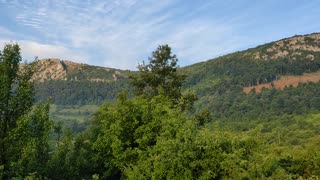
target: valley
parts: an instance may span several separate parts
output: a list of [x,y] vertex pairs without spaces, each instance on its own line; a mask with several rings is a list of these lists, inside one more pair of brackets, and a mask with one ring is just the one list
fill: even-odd
[[[282,179],[311,178],[320,176],[319,146],[320,140],[320,33],[314,33],[287,38],[184,67],[178,67],[178,60],[168,45],[159,46],[149,59],[149,64],[140,65],[138,71],[131,71],[87,65],[59,59],[44,59],[35,62],[34,66],[20,65],[21,72],[16,74],[17,78],[11,83],[20,82],[13,85],[6,81],[6,74],[2,75],[2,80],[11,85],[1,87],[14,87],[8,91],[10,103],[11,108],[3,108],[6,116],[26,112],[17,118],[15,126],[8,126],[13,130],[6,134],[7,146],[16,151],[6,150],[10,161],[17,163],[8,171],[16,176],[49,177],[56,179],[82,178],[89,179],[93,178],[117,179],[126,178],[151,179],[156,176],[162,179],[219,179]],[[0,68],[9,69],[16,66],[9,66],[2,62]],[[32,71],[33,66],[36,71],[31,77]],[[28,107],[24,112],[21,107]],[[10,61],[5,55],[3,59]],[[33,97],[37,103],[33,105]],[[26,173],[37,171],[31,175]],[[12,45],[7,48],[17,47]]]
[[[319,82],[320,78],[320,74],[317,70],[319,66],[320,53],[319,49],[320,45],[320,35],[317,33],[306,35],[287,38],[273,42],[243,51],[234,53],[178,69],[180,73],[188,75],[182,87],[182,91],[185,93],[191,92],[197,95],[199,100],[195,104],[195,111],[199,111],[206,107],[211,113],[220,114],[215,108],[224,96],[216,97],[225,91],[226,95],[231,89],[240,93],[240,89],[246,93],[250,92],[252,89],[256,89],[257,94],[261,92],[262,88],[271,88],[282,89],[290,86],[297,87],[298,83]],[[71,112],[83,109],[87,106],[97,107],[106,101],[113,102],[116,100],[116,96],[119,92],[126,91],[132,96],[132,87],[129,82],[129,76],[136,74],[139,72],[93,66],[55,59],[45,59],[38,62],[37,66],[38,72],[32,77],[36,82],[36,101],[45,100],[50,96],[52,104],[61,109],[66,106]],[[54,111],[50,114],[55,116],[55,121],[63,121],[68,127],[77,126],[82,123],[84,119],[88,120],[97,109],[95,108],[88,108],[88,112],[89,116],[84,113],[77,115],[60,111]]]
[[169,180],[320,180],[320,22],[320,3],[316,1],[220,1],[205,0],[197,1],[170,0],[160,1],[116,0],[103,1],[99,0],[45,1],[0,0],[0,180]]

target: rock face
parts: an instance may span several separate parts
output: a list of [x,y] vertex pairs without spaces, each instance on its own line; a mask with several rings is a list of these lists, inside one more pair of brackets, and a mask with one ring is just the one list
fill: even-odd
[[[313,33],[315,34],[311,34],[302,36],[296,36],[289,38],[283,39],[275,42],[262,53],[261,52],[257,52],[253,55],[254,59],[259,60],[261,59],[266,60],[275,60],[282,57],[295,56],[303,54],[301,52],[303,51],[308,52],[306,51],[315,52],[320,52],[320,34],[318,33]],[[312,60],[314,57],[310,54],[311,55],[307,55],[304,57]]]
[[95,66],[91,66],[86,64],[81,64],[70,61],[57,59],[47,58],[49,59],[43,59],[38,61],[36,65],[36,71],[32,79],[39,82],[42,82],[50,80],[66,80],[75,81],[84,80],[98,82],[105,82],[116,81],[120,78],[127,78],[128,75],[126,74],[128,71],[117,70],[115,69]]
[[33,79],[42,82],[48,80],[66,80],[67,78],[67,73],[66,68],[63,64],[61,60],[57,59],[44,59],[39,61],[38,62],[36,68],[36,72],[33,77]]

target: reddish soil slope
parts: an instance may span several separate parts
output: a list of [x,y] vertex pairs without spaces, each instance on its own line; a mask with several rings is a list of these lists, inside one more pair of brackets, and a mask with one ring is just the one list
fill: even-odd
[[[298,86],[299,83],[312,82],[319,82],[320,80],[320,71],[312,73],[304,73],[303,75],[299,76],[284,76],[282,77],[278,80],[273,81],[274,87],[277,89],[283,89],[287,86],[289,86],[291,85],[295,87]],[[256,92],[261,92],[261,91],[263,87],[267,88],[271,88],[271,83],[266,83],[268,84],[262,84],[254,86],[246,87],[243,88],[243,91],[247,93],[251,91],[252,89],[256,89]]]

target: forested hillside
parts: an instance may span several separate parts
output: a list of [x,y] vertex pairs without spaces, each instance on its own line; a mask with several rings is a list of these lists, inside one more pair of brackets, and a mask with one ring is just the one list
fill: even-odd
[[[244,87],[271,82],[285,75],[300,75],[306,72],[314,72],[319,70],[318,34],[304,36],[300,36],[283,40],[245,51],[236,53],[184,68],[178,69],[178,58],[172,52],[168,45],[159,46],[152,54],[147,64],[138,65],[138,72],[129,74],[125,77],[110,81],[104,80],[95,81],[96,77],[90,75],[82,69],[95,69],[100,67],[82,67],[68,74],[68,67],[63,67],[55,76],[48,76],[52,71],[41,77],[56,77],[36,82],[34,76],[38,72],[37,61],[29,65],[19,66],[21,59],[19,45],[9,43],[0,54],[1,108],[0,140],[0,178],[5,179],[311,179],[320,177],[320,83],[314,82],[300,84],[296,87],[291,86],[283,89],[265,88],[260,92],[253,91],[243,92]],[[51,98],[59,105],[51,105],[51,111],[61,113],[49,115],[50,102],[34,104],[35,97],[48,98],[43,94],[51,92]],[[293,41],[299,44],[299,50],[286,46],[285,50],[278,51],[273,48],[278,43],[284,49],[284,41]],[[69,116],[84,124],[66,123],[61,116]],[[130,87],[130,91],[123,91],[115,96],[107,93],[121,90],[114,87]],[[91,105],[80,107],[71,104],[98,104],[106,100],[98,109]],[[302,52],[296,56],[288,55],[289,50]],[[269,52],[270,47],[274,53],[267,56],[262,52]],[[106,88],[103,83],[108,83],[112,88]],[[303,43],[313,42],[311,47]],[[309,37],[317,39],[311,41]]]
[[[200,109],[205,107],[216,114],[222,114],[221,109],[229,110],[233,104],[231,101],[238,101],[240,105],[243,100],[234,100],[238,97],[247,96],[242,92],[244,87],[248,87],[270,83],[277,80],[286,75],[300,76],[304,73],[309,73],[318,71],[320,67],[320,34],[315,33],[303,36],[297,36],[280,40],[275,42],[270,43],[254,48],[224,56],[204,62],[181,68],[181,73],[187,74],[188,76],[184,85],[184,89],[195,92],[199,98],[197,105]],[[221,106],[221,98],[223,98],[224,106]],[[219,111],[213,107],[220,107]],[[293,105],[289,103],[286,105]],[[313,96],[311,94],[309,98]]]
[[[199,100],[195,102],[195,112],[201,112],[204,108],[211,112],[217,119],[226,116],[237,116],[241,110],[240,116],[246,116],[254,112],[256,116],[261,112],[256,109],[266,109],[263,113],[268,115],[268,111],[275,113],[273,109],[277,109],[278,113],[296,113],[308,111],[316,107],[316,103],[317,91],[313,91],[303,94],[303,87],[307,89],[311,86],[316,89],[319,77],[320,57],[320,34],[316,33],[310,35],[296,36],[280,40],[243,51],[223,56],[210,60],[189,66],[178,68],[178,71],[187,76],[182,86],[183,93],[192,93],[196,94]],[[57,105],[58,109],[64,109],[68,112],[52,110],[51,116],[55,116],[57,121],[63,121],[67,124],[73,124],[71,128],[76,129],[86,125],[79,123],[84,119],[89,120],[95,109],[105,101],[112,102],[116,101],[116,94],[125,90],[128,92],[130,97],[132,97],[132,86],[129,82],[128,76],[139,73],[134,71],[126,71],[74,63],[73,62],[54,59],[45,59],[39,61],[37,66],[37,71],[33,77],[35,81],[35,97],[37,101],[42,100],[46,100],[49,96],[52,103]],[[304,73],[310,74],[314,77],[312,81],[316,84],[302,85],[292,90],[288,89],[283,91],[277,90],[277,87],[283,87],[292,85],[297,86],[300,81],[308,84],[308,79],[301,78]],[[276,88],[272,90],[264,89],[262,94],[260,88],[255,92],[247,94],[242,92],[247,91],[255,87],[263,87]],[[286,97],[291,96],[293,90],[297,94],[295,100]],[[270,98],[264,99],[263,94],[271,94]],[[248,101],[254,95],[255,103],[248,102]],[[288,77],[292,77],[295,81],[288,80]],[[87,105],[93,106],[89,108],[82,108]],[[307,107],[302,110],[301,106]],[[277,84],[280,82],[285,82],[282,84]],[[75,121],[80,118],[81,121]]]
[[[204,62],[185,67],[180,68],[179,71],[187,76],[183,86],[184,91],[192,91],[196,93],[200,99],[206,99],[218,92],[223,92],[225,88],[248,87],[272,82],[286,75],[294,75],[298,76],[304,73],[315,72],[319,70],[320,62],[320,34],[315,33],[308,35],[291,37],[243,51],[224,56]],[[43,100],[50,96],[52,103],[64,105],[81,105],[92,104],[99,105],[105,100],[114,101],[117,93],[125,89],[130,91],[128,80],[128,76],[137,72],[132,72],[74,63],[55,59],[46,59],[38,62],[39,70],[34,77],[36,81],[36,100]]]
[[181,71],[188,74],[186,87],[191,87],[205,85],[207,81],[211,82],[215,79],[222,79],[236,85],[249,86],[270,82],[284,75],[300,75],[305,72],[314,72],[319,69],[320,49],[320,34],[317,33],[313,34],[301,36],[296,36],[259,46],[258,47],[227,55],[211,60],[186,67],[181,69]]
[[36,67],[36,71],[32,78],[35,82],[36,101],[45,100],[50,96],[51,103],[61,105],[76,105],[81,106],[90,104],[91,105],[101,105],[105,100],[114,101],[117,93],[121,92],[124,89],[128,89],[128,76],[131,72],[114,69],[75,63],[70,61],[66,61],[57,59],[44,59],[37,62]]

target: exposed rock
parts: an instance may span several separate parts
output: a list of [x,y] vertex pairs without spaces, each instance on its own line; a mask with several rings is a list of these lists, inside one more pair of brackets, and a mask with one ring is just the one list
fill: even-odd
[[38,61],[35,74],[34,75],[32,79],[36,79],[37,81],[54,80],[65,80],[67,75],[65,67],[64,67],[59,59],[46,59]]
[[309,54],[306,56],[307,59],[314,60],[315,57],[313,56],[315,55]]
[[[297,36],[285,39],[280,40],[275,42],[263,52],[253,52],[253,59],[256,60],[262,59],[265,60],[275,60],[279,58],[290,56],[292,57],[296,56],[300,56],[302,53],[298,51],[320,52],[320,35],[318,32],[317,34],[313,34],[302,36]],[[314,59],[314,57],[310,56],[305,57],[312,60]],[[297,58],[293,58],[291,59],[295,59]]]
[[116,74],[113,74],[112,77],[116,82],[117,78]]
[[[92,66],[85,64],[76,63],[71,61],[49,58],[43,59],[38,61],[36,65],[36,71],[32,79],[36,81],[40,81],[41,82],[49,80],[67,80],[76,81],[85,80],[97,82],[106,82],[115,81],[122,77],[127,78],[126,73],[122,73],[121,70],[117,70],[109,68],[104,67]],[[23,69],[25,65],[21,65],[21,69]],[[94,75],[92,75],[93,72],[98,72]]]

